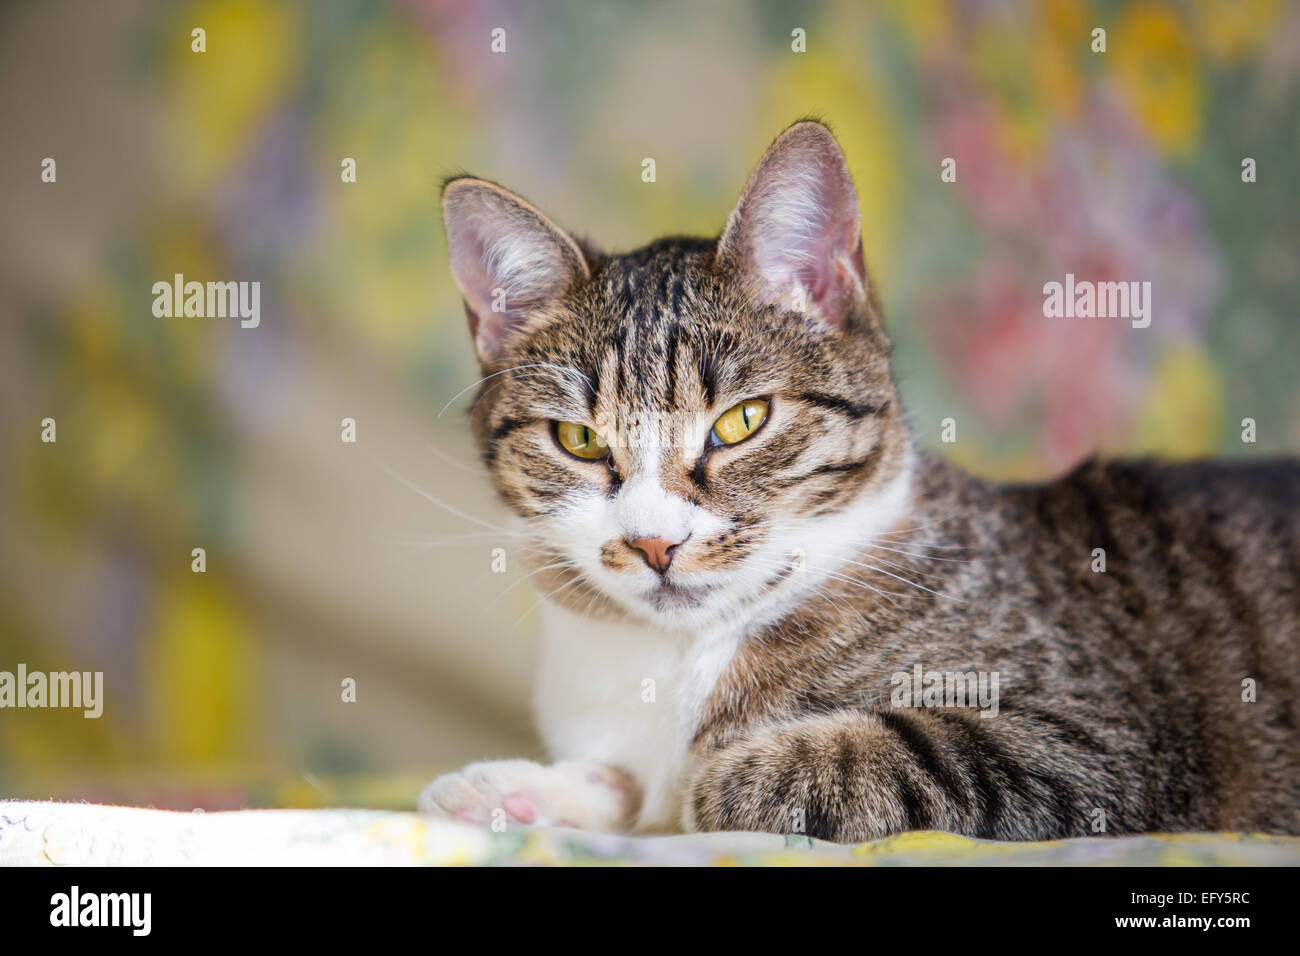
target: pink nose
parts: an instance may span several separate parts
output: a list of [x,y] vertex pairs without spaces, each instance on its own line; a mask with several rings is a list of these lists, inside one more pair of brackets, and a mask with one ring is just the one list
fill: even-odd
[[634,539],[629,539],[628,544],[633,548],[640,551],[647,565],[661,574],[666,573],[673,559],[673,555],[676,549],[685,541],[671,542],[662,537],[641,537]]

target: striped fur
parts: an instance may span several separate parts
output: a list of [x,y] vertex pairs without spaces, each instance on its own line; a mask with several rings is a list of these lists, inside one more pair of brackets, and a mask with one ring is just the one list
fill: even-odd
[[[1012,840],[1156,830],[1239,829],[1300,833],[1300,755],[1295,714],[1300,687],[1300,465],[1287,461],[1252,465],[1092,462],[1045,486],[992,486],[913,449],[889,365],[889,346],[861,257],[856,202],[839,149],[823,126],[801,122],[783,135],[760,163],[720,240],[667,238],[630,253],[610,256],[573,242],[526,203],[491,229],[522,230],[480,245],[556,266],[532,301],[482,340],[483,317],[470,313],[485,374],[471,417],[494,486],[520,522],[524,551],[548,604],[592,623],[590,642],[606,627],[698,648],[716,638],[707,685],[689,704],[679,737],[662,737],[664,772],[652,783],[646,752],[558,753],[618,765],[672,812],[643,812],[641,826],[799,831],[834,840],[860,840],[920,827]],[[895,674],[930,671],[1000,675],[998,716],[985,719],[972,708],[892,706]],[[616,441],[609,461],[579,461],[557,445],[551,422],[578,420],[616,437],[653,416],[659,441]],[[771,400],[770,417],[751,439],[709,451],[708,427],[730,405],[758,396]],[[663,579],[643,565],[628,536],[662,531],[689,536]],[[485,190],[508,211],[509,193],[477,179],[447,185],[449,224]],[[543,724],[566,728],[561,749],[582,750],[583,724],[543,712]],[[457,273],[470,304],[487,298],[464,264]],[[808,309],[794,309],[782,291],[801,284],[812,295]],[[548,697],[556,708],[585,692],[576,684]],[[793,259],[781,259],[783,222],[792,232]],[[609,739],[594,702],[582,717]],[[1095,548],[1105,549],[1105,571],[1093,570]],[[1257,686],[1257,700],[1243,700],[1245,681]],[[528,253],[526,241],[560,245]],[[458,809],[435,794],[429,805]]]

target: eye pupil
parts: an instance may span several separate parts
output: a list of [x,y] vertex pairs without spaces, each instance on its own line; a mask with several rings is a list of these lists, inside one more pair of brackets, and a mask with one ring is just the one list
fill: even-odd
[[593,461],[605,457],[608,453],[608,448],[600,435],[589,426],[575,422],[556,421],[555,426],[555,435],[564,450],[580,458]]
[[712,435],[717,442],[724,445],[734,445],[749,437],[763,424],[768,412],[768,403],[760,399],[740,403],[727,410],[715,423]]

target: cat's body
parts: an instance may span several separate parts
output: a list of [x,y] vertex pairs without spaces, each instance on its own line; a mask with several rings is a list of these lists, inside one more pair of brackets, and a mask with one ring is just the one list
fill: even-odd
[[[915,827],[1015,839],[1153,830],[1244,829],[1300,833],[1300,748],[1295,721],[1300,682],[1300,465],[1286,462],[1250,466],[1093,463],[1042,486],[991,486],[913,448],[888,367],[888,346],[861,261],[856,199],[838,148],[824,127],[806,122],[787,130],[759,164],[719,241],[665,240],[626,256],[604,257],[573,242],[524,202],[483,181],[453,180],[445,198],[454,262],[487,378],[474,407],[474,425],[501,497],[517,514],[545,604],[537,700],[540,729],[558,764],[494,761],[434,781],[421,804],[476,820],[498,809],[517,821],[648,829],[759,829],[857,841]],[[984,708],[897,698],[908,678],[939,674],[997,683]],[[571,451],[554,423],[579,422],[612,438]],[[722,420],[744,405],[744,437],[732,442]]]
[[[940,828],[986,837],[1029,838],[1092,833],[1098,807],[1105,811],[1106,831],[1269,829],[1300,833],[1300,765],[1296,751],[1296,634],[1300,632],[1299,560],[1300,468],[1291,463],[1257,467],[1134,463],[1086,464],[1057,483],[998,489],[922,455],[906,528],[860,558],[945,595],[909,594],[890,576],[850,564],[845,574],[900,596],[889,602],[833,577],[795,610],[760,628],[737,622],[681,635],[635,622],[615,625],[552,606],[545,615],[537,707],[543,734],[555,752],[626,768],[645,788],[639,826],[789,829],[789,807],[803,808],[810,831],[858,839],[897,829]],[[746,758],[780,759],[771,741],[760,739],[726,751],[756,726],[790,724],[813,715],[881,713],[904,743],[899,755],[916,780],[874,827],[867,812],[832,812],[812,798],[756,785],[727,800],[722,779],[687,788],[701,766],[718,775],[716,753],[732,781],[744,780]],[[999,717],[989,720],[956,710],[903,712],[890,706],[898,673],[912,674],[917,663],[937,673],[999,672]],[[1242,680],[1248,676],[1264,685],[1255,704],[1242,702]],[[1105,548],[1106,571],[1093,571],[1095,547]],[[646,678],[656,682],[653,702],[640,696]],[[829,785],[840,794],[855,789],[846,781]]]
[[[819,713],[872,739],[891,756],[876,755],[910,782],[904,786],[859,757],[837,765],[834,752],[823,753],[821,772],[837,793],[852,794],[852,776],[871,777],[889,793],[829,806],[806,792],[811,777],[777,801],[816,807],[814,830],[859,839],[898,829],[934,828],[1003,839],[1085,835],[1104,809],[1107,831],[1263,829],[1300,833],[1300,775],[1295,722],[1300,593],[1296,590],[1300,467],[1162,466],[1149,463],[1087,464],[1060,481],[1037,487],[992,488],[928,457],[918,467],[917,498],[896,548],[958,558],[945,562],[881,551],[863,558],[948,596],[865,601],[844,581],[829,585],[835,601],[817,598],[775,629],[812,635],[793,644],[760,638],[747,643],[722,681],[701,724],[697,749],[703,755],[724,748],[689,795],[694,817],[725,829],[750,815],[776,822],[768,796],[741,808],[715,797],[721,779],[742,780],[751,753],[770,761],[773,739],[724,749],[747,728]],[[892,708],[890,676],[914,668],[943,672],[998,671],[1000,695],[997,717],[984,719],[971,709]],[[1243,703],[1243,678],[1259,682],[1259,700]],[[855,576],[886,589],[891,579],[859,569]],[[770,735],[795,748],[798,731]],[[1105,551],[1105,572],[1096,570],[1095,547]],[[763,692],[744,689],[754,674]]]

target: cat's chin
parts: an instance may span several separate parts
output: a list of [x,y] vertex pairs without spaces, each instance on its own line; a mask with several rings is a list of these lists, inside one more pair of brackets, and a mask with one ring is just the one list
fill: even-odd
[[727,604],[722,589],[714,585],[701,585],[667,581],[645,590],[630,601],[621,602],[638,617],[648,622],[676,629],[690,629],[714,625],[725,613]]
[[704,607],[710,594],[714,589],[710,587],[684,585],[665,581],[659,584],[646,594],[645,601],[658,613],[668,613],[688,609],[698,609]]

